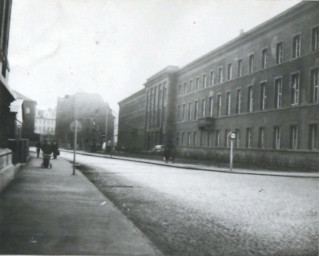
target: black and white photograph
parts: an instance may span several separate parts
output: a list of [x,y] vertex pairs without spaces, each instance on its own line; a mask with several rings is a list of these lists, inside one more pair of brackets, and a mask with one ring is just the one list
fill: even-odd
[[292,0],[0,0],[0,255],[87,255],[132,256],[319,256],[319,1]]

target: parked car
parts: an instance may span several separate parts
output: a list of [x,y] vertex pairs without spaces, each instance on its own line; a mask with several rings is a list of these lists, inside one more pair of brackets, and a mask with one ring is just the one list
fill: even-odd
[[160,153],[164,152],[165,148],[165,146],[163,145],[156,145],[149,151],[152,152]]

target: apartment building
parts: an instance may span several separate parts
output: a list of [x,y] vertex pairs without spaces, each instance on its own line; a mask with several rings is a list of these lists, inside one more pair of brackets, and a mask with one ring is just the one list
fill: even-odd
[[[235,161],[262,166],[287,166],[313,168],[318,167],[319,83],[319,2],[309,2],[300,3],[293,7],[214,50],[170,74],[175,82],[170,84],[172,88],[166,97],[172,101],[167,111],[175,115],[169,119],[163,120],[169,124],[174,132],[172,141],[178,155],[182,157],[220,161],[226,161],[229,157],[229,132],[236,132],[235,147]],[[146,129],[145,137],[150,136]],[[157,86],[162,83],[156,81]],[[149,97],[146,92],[145,98]]]

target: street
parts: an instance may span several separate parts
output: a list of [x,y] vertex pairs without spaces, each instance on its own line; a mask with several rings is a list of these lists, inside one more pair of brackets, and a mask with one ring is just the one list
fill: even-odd
[[[166,255],[290,255],[318,255],[318,238],[319,186],[318,179],[306,178],[295,178],[223,173],[192,170],[119,160],[81,155],[77,155],[77,161],[81,166],[81,170],[138,228]],[[62,152],[61,157],[72,160],[73,154]]]

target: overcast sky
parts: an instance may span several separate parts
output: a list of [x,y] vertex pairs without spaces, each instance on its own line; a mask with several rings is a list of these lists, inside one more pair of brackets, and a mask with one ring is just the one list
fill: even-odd
[[195,59],[239,35],[240,29],[248,30],[276,15],[301,1],[299,0],[163,0],[13,0],[9,49],[9,58],[11,69],[9,81],[10,87],[37,101],[37,108],[55,107],[58,96],[62,97],[67,94],[73,94],[78,91],[100,93],[116,112],[118,112],[118,102],[133,93],[143,88],[146,79],[166,66],[171,65],[183,66]]

